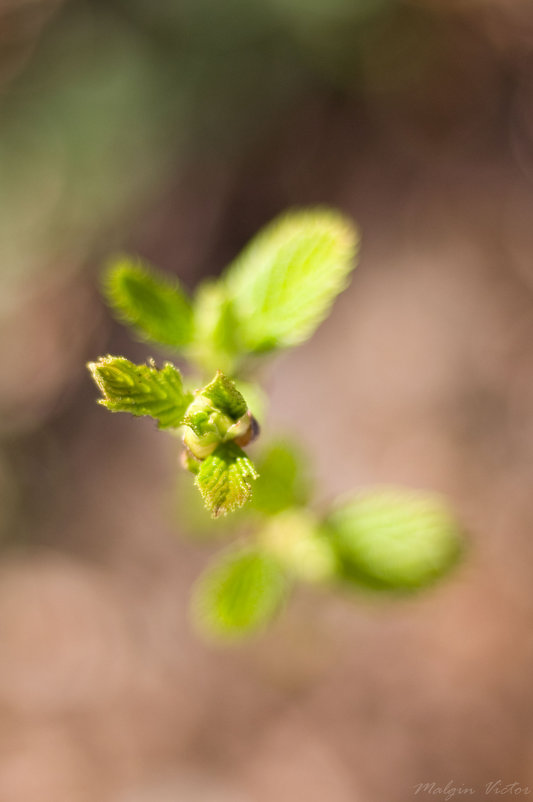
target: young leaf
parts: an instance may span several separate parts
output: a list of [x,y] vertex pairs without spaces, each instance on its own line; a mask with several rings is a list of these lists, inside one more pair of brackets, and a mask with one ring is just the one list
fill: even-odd
[[202,395],[207,398],[212,402],[213,406],[234,420],[236,420],[246,413],[248,406],[242,394],[237,389],[233,381],[229,379],[219,370],[214,378],[202,391]]
[[124,411],[136,416],[150,416],[158,421],[159,428],[175,428],[182,424],[185,411],[192,399],[192,395],[184,391],[180,372],[171,364],[167,362],[160,371],[154,365],[137,365],[122,357],[107,356],[99,359],[97,363],[89,363],[88,367],[103,396],[99,402],[113,412]]
[[210,566],[199,579],[193,592],[192,605],[193,620],[202,634],[215,639],[238,639],[254,633],[263,628],[270,622],[279,610],[286,596],[288,588],[287,577],[275,559],[259,550],[248,549],[227,553]]
[[344,569],[346,578],[358,584],[371,588],[396,591],[409,590],[426,586],[451,569],[459,557],[462,545],[461,530],[448,507],[438,496],[430,493],[410,491],[398,488],[370,489],[358,495],[350,502],[336,510],[326,523]]
[[197,437],[201,437],[212,431],[212,425],[210,420],[210,416],[207,410],[199,409],[191,412],[187,412],[183,420],[184,424],[192,429],[192,430]]
[[188,427],[184,435],[184,442],[195,457],[203,459],[210,455],[219,443],[235,440],[241,446],[250,443],[259,429],[248,410],[247,403],[236,387],[234,383],[218,371],[214,379],[202,389],[196,391],[194,400],[187,410],[183,423]]
[[336,296],[346,287],[356,251],[358,236],[351,222],[334,210],[316,209],[290,212],[275,220],[260,232],[229,267],[223,280],[239,321],[240,334],[244,347],[251,352],[260,352],[295,345],[307,339],[326,316]]
[[193,320],[192,305],[176,279],[156,274],[153,270],[147,268],[141,261],[122,256],[112,261],[104,280],[104,293],[108,302],[120,320],[131,326],[142,339],[179,349],[188,344],[192,338],[193,328]]
[[195,480],[206,506],[212,513],[213,517],[226,514],[244,505],[251,496],[252,492],[252,481],[257,479],[258,475],[252,463],[241,449],[232,441],[221,444],[202,462]]

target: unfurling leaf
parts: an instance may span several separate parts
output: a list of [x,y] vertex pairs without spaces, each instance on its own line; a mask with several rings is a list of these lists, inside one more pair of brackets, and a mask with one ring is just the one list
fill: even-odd
[[158,274],[139,260],[124,256],[113,260],[104,279],[104,292],[107,300],[119,319],[132,327],[142,339],[180,349],[191,341],[193,329],[193,315],[191,303],[176,279]]
[[214,517],[226,514],[244,505],[252,494],[252,483],[258,475],[252,463],[241,449],[235,443],[230,441],[219,445],[201,464],[195,480],[206,505]]
[[351,501],[333,512],[325,524],[338,553],[346,578],[354,583],[371,588],[398,591],[420,588],[430,584],[450,569],[458,559],[462,546],[462,533],[458,523],[443,500],[434,494],[398,488],[375,488],[359,494]]
[[137,365],[122,357],[107,356],[94,363],[89,363],[88,367],[103,396],[99,402],[113,412],[127,412],[136,416],[149,416],[157,420],[160,429],[179,427],[182,423],[185,411],[192,399],[192,395],[184,391],[180,372],[168,362],[159,371],[154,365]]
[[261,629],[271,621],[282,605],[287,593],[288,585],[287,577],[275,558],[258,550],[250,548],[231,552],[224,555],[211,565],[198,580],[193,594],[192,605],[193,620],[201,632],[208,637],[218,639],[237,639],[251,634]]
[[211,454],[219,443],[234,441],[239,445],[247,445],[258,433],[258,425],[249,412],[245,399],[237,389],[233,381],[228,378],[219,370],[214,379],[203,388],[195,392],[194,400],[188,408],[183,421],[186,427],[183,441],[194,457],[203,459]]
[[358,236],[353,224],[339,213],[328,209],[319,208],[290,212],[275,220],[261,231],[242,252],[228,269],[223,280],[238,322],[240,338],[245,350],[258,353],[298,344],[308,338],[326,316],[336,296],[346,287],[358,244]]
[[247,411],[247,404],[243,396],[237,389],[234,382],[229,379],[219,370],[214,378],[202,391],[202,395],[211,401],[213,406],[234,420],[236,420],[244,415]]

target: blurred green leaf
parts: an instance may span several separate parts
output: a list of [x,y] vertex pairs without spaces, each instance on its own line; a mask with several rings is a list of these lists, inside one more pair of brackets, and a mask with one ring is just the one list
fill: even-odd
[[433,494],[398,488],[379,488],[366,490],[332,513],[326,523],[326,528],[333,540],[346,578],[369,588],[402,591],[424,587],[449,571],[459,558],[462,546],[462,532],[450,509],[440,497]]
[[256,461],[259,475],[251,504],[254,509],[266,515],[273,515],[287,508],[303,505],[309,500],[311,485],[307,465],[303,456],[297,449],[285,441],[275,442],[264,450]]
[[258,353],[298,344],[308,338],[326,316],[336,296],[346,287],[356,251],[358,236],[351,222],[336,211],[318,208],[286,213],[259,232],[228,269],[223,279],[238,320],[243,347],[249,352]]
[[172,364],[166,363],[160,371],[153,365],[137,365],[122,357],[107,356],[101,358],[95,363],[89,363],[88,367],[103,396],[99,402],[112,412],[127,412],[136,416],[150,416],[158,421],[159,429],[176,428],[182,424],[185,411],[192,399],[192,395],[184,391],[180,372]]
[[241,449],[234,443],[230,441],[219,445],[201,464],[195,480],[206,506],[215,518],[243,506],[250,499],[252,492],[252,483],[258,475],[252,463]]
[[108,302],[120,320],[132,327],[139,336],[146,340],[180,349],[191,341],[193,330],[193,319],[192,306],[177,280],[158,274],[139,260],[123,255],[113,260],[104,279],[104,292]]
[[258,550],[252,549],[245,549],[227,553],[214,562],[199,579],[193,592],[192,605],[193,620],[200,632],[208,637],[216,639],[237,639],[245,637],[263,629],[274,617],[281,607],[288,590],[287,577],[274,558]]

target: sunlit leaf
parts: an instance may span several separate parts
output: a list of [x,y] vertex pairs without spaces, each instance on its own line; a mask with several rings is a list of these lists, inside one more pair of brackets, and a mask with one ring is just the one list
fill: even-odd
[[234,443],[230,441],[219,445],[201,464],[195,480],[206,506],[211,512],[214,518],[226,514],[244,505],[252,495],[252,483],[258,475],[252,463],[241,449]]
[[460,526],[445,501],[435,494],[399,488],[378,488],[362,492],[334,512],[327,521],[326,526],[335,544],[347,578],[357,583],[378,589],[407,590],[426,586],[451,569],[460,554],[463,540]]
[[131,326],[140,337],[146,340],[179,349],[188,344],[192,337],[192,305],[176,279],[158,274],[137,259],[123,256],[117,258],[111,263],[104,280],[104,292],[108,302],[119,319]]
[[160,428],[175,428],[182,424],[185,411],[192,399],[192,395],[184,391],[180,372],[168,362],[159,370],[153,365],[137,365],[122,357],[106,356],[93,363],[89,363],[88,367],[103,396],[99,402],[112,412],[127,412],[136,416],[149,416],[157,420]]
[[258,233],[228,269],[224,281],[239,323],[239,331],[243,346],[249,352],[261,352],[297,344],[308,338],[326,316],[336,296],[346,287],[356,251],[358,236],[352,223],[338,212],[322,208],[290,212],[275,220]]
[[237,389],[234,382],[228,378],[219,370],[214,378],[207,386],[202,389],[202,395],[210,400],[214,407],[218,409],[231,418],[236,420],[246,413],[247,409],[247,404],[243,396]]
[[272,620],[282,605],[287,593],[288,587],[287,577],[275,559],[269,555],[255,549],[244,549],[227,553],[215,561],[198,580],[193,595],[192,604],[193,620],[200,631],[206,636],[217,639],[239,639],[261,630]]

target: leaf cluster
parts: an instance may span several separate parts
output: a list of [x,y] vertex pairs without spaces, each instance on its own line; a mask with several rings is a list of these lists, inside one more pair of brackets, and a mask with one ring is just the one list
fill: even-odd
[[271,352],[299,344],[309,338],[327,315],[336,296],[346,287],[357,249],[358,235],[352,223],[337,211],[319,208],[286,213],[263,229],[228,267],[219,280],[202,283],[191,299],[176,278],[164,277],[139,259],[120,256],[110,261],[103,284],[104,295],[119,319],[130,326],[138,338],[172,348],[209,372],[219,369],[234,375],[250,357]]
[[[268,495],[288,463],[298,464],[297,476],[305,475],[305,464],[287,444],[276,443],[258,461],[259,477],[250,510],[257,515],[255,537],[241,546],[233,546],[215,558],[196,584],[193,599],[193,617],[203,635],[221,641],[242,639],[261,631],[280,613],[297,584],[319,585],[326,588],[399,597],[430,587],[456,565],[464,548],[463,531],[447,503],[437,494],[400,487],[374,487],[340,500],[319,516],[309,506],[309,484],[304,490],[297,482],[283,495]],[[258,585],[253,579],[258,561],[269,565]]]
[[349,220],[334,210],[319,208],[288,212],[265,227],[215,281],[203,282],[191,298],[176,278],[161,275],[139,259],[121,256],[109,262],[103,284],[105,297],[118,319],[130,326],[137,338],[175,350],[190,363],[203,386],[195,390],[185,387],[180,371],[170,363],[136,365],[123,357],[106,356],[88,366],[102,396],[100,403],[111,411],[151,417],[161,429],[178,430],[183,438],[182,464],[195,476],[194,483],[206,508],[214,518],[241,510],[233,519],[234,527],[248,527],[245,543],[234,546],[219,554],[196,583],[192,601],[192,618],[204,636],[233,641],[262,630],[283,607],[294,586],[301,582],[401,595],[427,587],[449,571],[462,553],[462,530],[445,502],[435,495],[398,488],[372,488],[340,501],[318,515],[311,506],[312,490],[305,459],[292,445],[282,441],[270,443],[253,462],[244,450],[260,429],[254,414],[264,406],[257,386],[241,379],[264,356],[305,342],[328,314],[337,295],[347,286],[358,244],[358,232]]
[[157,421],[159,428],[183,430],[185,449],[182,462],[196,477],[195,482],[208,509],[216,517],[239,508],[250,499],[257,471],[240,446],[248,444],[258,427],[242,394],[220,368],[235,375],[251,357],[297,344],[309,337],[327,314],[337,294],[346,286],[359,238],[353,225],[337,211],[319,208],[289,212],[265,227],[224,272],[219,280],[203,283],[191,298],[176,278],[162,275],[139,259],[122,255],[110,260],[103,281],[103,293],[117,318],[128,325],[140,339],[170,348],[184,356],[201,373],[217,371],[214,379],[194,394],[184,388],[180,372],[168,361],[159,371],[152,360],[148,365],[135,365],[123,357],[107,356],[88,366],[103,396],[100,402],[112,412],[123,411],[138,416],[149,415]]

